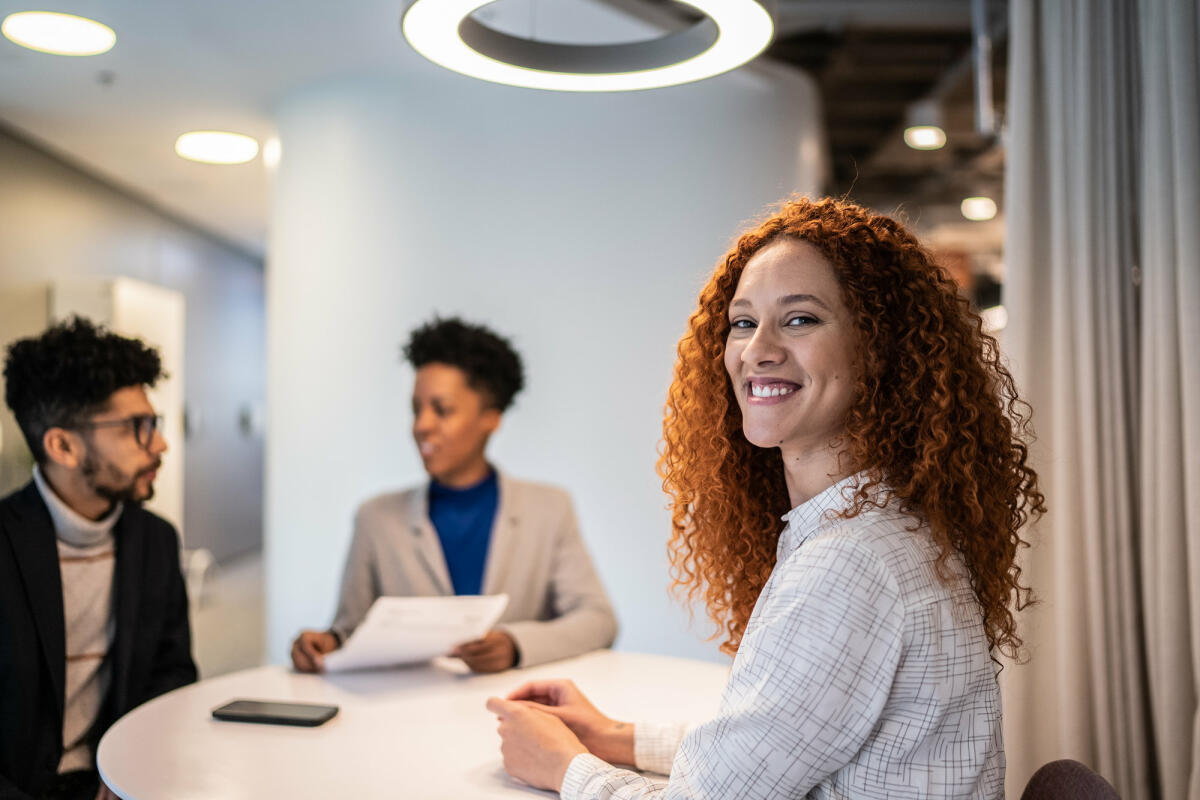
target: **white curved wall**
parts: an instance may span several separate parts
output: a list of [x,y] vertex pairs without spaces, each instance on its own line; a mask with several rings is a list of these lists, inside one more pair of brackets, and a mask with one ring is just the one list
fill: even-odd
[[484,322],[512,338],[526,360],[528,384],[492,445],[493,460],[514,475],[561,484],[573,493],[586,539],[619,613],[622,649],[718,659],[701,611],[690,630],[687,612],[668,596],[666,500],[654,471],[661,413],[676,343],[705,278],[742,223],[791,191],[815,192],[823,167],[817,94],[801,76],[737,73],[684,87],[620,95],[553,94],[496,86],[435,70],[410,80],[352,79],[295,91],[277,110],[283,157],[277,175],[268,264],[269,370],[266,549],[269,658],[283,661],[292,635],[303,626],[325,626],[331,619],[354,506],[373,493],[419,480],[423,475],[409,438],[411,371],[399,359],[399,345],[412,327],[439,311]]

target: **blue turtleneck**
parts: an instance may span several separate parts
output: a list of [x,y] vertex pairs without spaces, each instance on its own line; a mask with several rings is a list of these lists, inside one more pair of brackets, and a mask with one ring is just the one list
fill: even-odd
[[431,481],[429,491],[429,516],[439,538],[456,596],[481,594],[484,567],[499,499],[498,475],[493,469],[486,478],[473,486],[457,489]]

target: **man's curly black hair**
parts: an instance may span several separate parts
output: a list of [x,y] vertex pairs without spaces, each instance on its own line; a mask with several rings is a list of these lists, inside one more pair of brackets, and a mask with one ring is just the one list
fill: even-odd
[[488,405],[503,412],[511,406],[514,397],[524,387],[524,377],[521,359],[507,340],[484,326],[467,323],[457,318],[435,318],[414,330],[403,348],[404,357],[417,369],[431,363],[443,363],[459,368],[465,373],[469,385],[483,395]]
[[153,386],[164,375],[158,351],[139,340],[120,336],[83,318],[73,317],[47,329],[41,336],[17,340],[8,347],[4,370],[6,403],[12,411],[36,462],[44,464],[47,457],[41,441],[51,427],[68,428],[103,410],[115,391],[134,386]]

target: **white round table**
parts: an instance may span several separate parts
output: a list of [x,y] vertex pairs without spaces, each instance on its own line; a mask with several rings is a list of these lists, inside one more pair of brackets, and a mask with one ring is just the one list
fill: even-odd
[[[124,800],[231,800],[285,797],[292,800],[342,798],[496,798],[545,795],[509,777],[502,768],[495,718],[483,707],[488,696],[504,696],[526,680],[557,677],[570,678],[608,715],[622,720],[699,721],[714,716],[729,668],[718,663],[601,650],[574,659],[491,675],[462,674],[443,664],[331,675],[305,675],[272,665],[218,677],[170,692],[131,711],[106,732],[97,751],[99,770],[106,784]],[[340,713],[322,726],[310,728],[217,721],[210,710],[237,698],[336,704]]]

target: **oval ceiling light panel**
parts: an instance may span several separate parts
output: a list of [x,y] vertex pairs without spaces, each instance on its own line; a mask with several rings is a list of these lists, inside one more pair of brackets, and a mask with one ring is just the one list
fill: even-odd
[[217,131],[195,131],[181,134],[175,144],[175,150],[178,155],[188,160],[213,164],[238,164],[247,162],[255,158],[259,150],[258,142],[253,138],[242,134]]
[[995,218],[997,211],[997,205],[992,198],[984,196],[977,196],[963,199],[960,206],[961,212],[966,219],[974,221],[985,221]]
[[4,36],[21,46],[44,53],[68,56],[88,56],[101,54],[110,50],[115,44],[116,35],[112,28],[93,20],[65,13],[37,11],[27,11],[9,14],[0,26]]
[[919,150],[933,150],[942,148],[946,142],[946,136],[944,130],[938,126],[929,125],[911,126],[904,130],[904,141],[911,148]]
[[774,31],[771,16],[758,0],[685,0],[706,18],[685,30],[647,41],[610,45],[575,45],[527,40],[495,30],[470,17],[472,13],[495,0],[416,0],[403,16],[401,27],[406,40],[424,57],[445,68],[475,78],[513,86],[557,91],[606,92],[642,90],[693,82],[732,70],[759,55],[769,44]]

